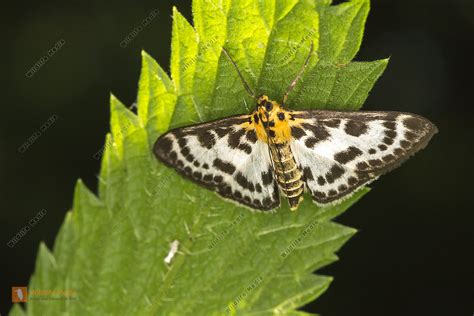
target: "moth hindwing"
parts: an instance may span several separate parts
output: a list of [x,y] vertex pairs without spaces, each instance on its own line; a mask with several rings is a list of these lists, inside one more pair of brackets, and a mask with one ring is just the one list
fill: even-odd
[[234,116],[206,123],[175,129],[161,136],[155,144],[154,151],[159,160],[174,168],[182,175],[226,198],[257,210],[270,210],[280,205],[280,193],[287,198],[291,209],[296,209],[301,201],[304,191],[308,192],[317,204],[337,203],[364,185],[396,167],[410,156],[425,146],[437,130],[435,126],[425,118],[413,114],[396,112],[345,112],[314,110],[300,111],[289,111],[267,97],[263,96],[258,99],[256,110],[248,115]]

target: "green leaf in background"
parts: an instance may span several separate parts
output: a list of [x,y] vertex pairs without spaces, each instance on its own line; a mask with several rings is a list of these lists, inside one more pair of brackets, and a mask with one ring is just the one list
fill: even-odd
[[[327,0],[194,0],[193,5],[194,27],[174,8],[170,78],[152,58],[143,51],[138,96],[138,116],[131,112],[112,95],[111,100],[111,132],[106,138],[97,197],[79,181],[75,189],[73,209],[67,214],[52,251],[41,243],[29,289],[72,290],[75,294],[72,300],[30,300],[24,309],[16,304],[9,315],[249,315],[304,315],[298,309],[323,293],[333,278],[312,274],[316,270],[338,259],[335,253],[356,231],[331,221],[368,191],[363,189],[338,206],[319,208],[307,197],[296,213],[290,212],[285,200],[276,213],[255,213],[220,198],[215,194],[182,178],[154,158],[151,147],[158,136],[170,128],[246,112],[253,106],[233,68],[221,52],[222,45],[227,48],[254,89],[278,100],[303,64],[312,41],[316,49],[303,79],[289,97],[290,108],[359,109],[387,64],[387,60],[371,62],[350,62],[359,49],[369,8],[369,0],[355,0],[334,6]],[[178,251],[167,265],[164,261],[174,240],[179,242]]]

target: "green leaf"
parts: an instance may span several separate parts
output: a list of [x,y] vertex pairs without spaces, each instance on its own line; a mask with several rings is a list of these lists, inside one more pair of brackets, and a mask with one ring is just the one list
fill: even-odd
[[176,88],[177,98],[177,102],[173,116],[173,121],[177,124],[183,124],[191,122],[199,122],[202,118],[199,112],[199,108],[196,104],[192,94],[193,90],[193,82],[198,49],[198,37],[194,29],[178,11],[173,7],[173,20],[171,60],[171,76]]
[[157,136],[156,132],[161,133],[165,132],[169,126],[177,99],[174,84],[164,70],[158,65],[154,59],[142,50],[142,67],[139,84],[138,99],[138,113],[142,126],[145,126],[147,131],[152,138]]
[[[152,145],[158,136],[170,128],[249,111],[253,106],[232,66],[221,52],[221,46],[226,47],[255,91],[279,100],[301,67],[313,42],[315,50],[302,80],[290,95],[289,106],[295,108],[358,109],[387,65],[387,60],[368,62],[351,62],[359,48],[369,7],[368,0],[355,0],[334,6],[327,0],[194,0],[193,5],[194,27],[174,8],[171,56],[171,79],[148,53],[142,52],[142,68],[138,91],[138,117],[111,95],[111,131],[106,137],[102,156],[98,198],[79,181],[76,186],[72,211],[68,212],[51,252],[41,243],[29,290],[73,290],[76,296],[57,300],[29,300],[24,311],[18,304],[13,307],[10,315],[115,315],[220,315],[224,314],[241,315],[309,315],[297,310],[323,293],[331,283],[332,277],[311,274],[316,270],[337,260],[336,252],[355,233],[354,229],[336,223],[332,220],[369,191],[364,188],[339,205],[321,208],[306,198],[297,212],[290,212],[286,202],[276,213],[256,213],[220,198],[215,194],[178,176],[175,171],[158,162],[152,154]],[[167,265],[164,261],[174,240],[179,242],[178,251]]]
[[320,11],[320,16],[322,21],[321,26],[320,58],[327,62],[342,64],[346,64],[352,60],[358,51],[362,40],[365,23],[370,7],[370,2],[367,0],[357,0],[349,2],[343,3],[337,6],[321,6]]

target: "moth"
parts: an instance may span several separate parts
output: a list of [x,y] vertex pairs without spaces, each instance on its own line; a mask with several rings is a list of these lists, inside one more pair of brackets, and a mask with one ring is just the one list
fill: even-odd
[[245,80],[235,62],[226,50],[222,50],[233,65],[246,90],[256,101],[255,110],[249,114],[228,117],[200,124],[173,129],[159,137],[154,146],[154,152],[157,158],[183,176],[215,192],[224,198],[229,199],[255,210],[267,211],[280,207],[280,194],[287,198],[291,210],[296,210],[303,199],[304,192],[308,192],[317,205],[337,204],[363,186],[375,180],[381,175],[395,168],[412,155],[426,146],[438,129],[430,121],[418,115],[408,113],[383,111],[377,112],[351,112],[323,110],[308,110],[294,111],[285,107],[288,96],[302,76],[309,62],[314,47],[311,43],[310,52],[297,76],[290,84],[280,103],[270,99],[265,95],[256,96]]

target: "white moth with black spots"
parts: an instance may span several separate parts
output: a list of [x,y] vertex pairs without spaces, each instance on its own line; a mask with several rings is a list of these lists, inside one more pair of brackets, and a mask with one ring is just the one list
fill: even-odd
[[[290,111],[283,107],[289,92],[293,89],[308,63],[311,52],[297,78],[290,85],[281,104],[263,95],[256,98],[256,109],[250,114],[229,117],[201,124],[174,129],[158,138],[154,146],[154,152],[158,159],[184,176],[224,197],[256,210],[268,211],[280,206],[280,193],[287,198],[291,209],[296,210],[303,198],[304,191],[308,192],[316,203],[322,205],[338,203],[361,187],[396,167],[416,152],[425,147],[437,130],[431,122],[420,116],[408,113],[394,112],[346,112],[319,110]],[[255,95],[238,71],[246,89],[251,95]]]

